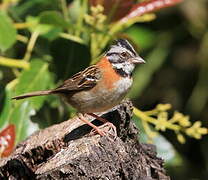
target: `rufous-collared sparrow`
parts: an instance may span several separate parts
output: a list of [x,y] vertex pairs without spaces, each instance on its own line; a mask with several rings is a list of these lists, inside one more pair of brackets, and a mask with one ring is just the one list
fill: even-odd
[[96,118],[104,123],[109,122],[93,113],[102,112],[110,109],[120,103],[125,96],[129,90],[132,84],[132,73],[134,69],[136,64],[141,64],[146,63],[136,52],[132,46],[127,40],[123,39],[119,39],[113,44],[97,64],[91,66],[82,71],[77,73],[67,80],[60,86],[54,89],[50,90],[38,91],[25,94],[11,98],[16,100],[36,96],[55,94],[64,98],[67,103],[68,103],[78,110],[78,115],[79,119],[83,121],[95,129],[102,137],[105,133],[100,129],[89,121],[84,118],[84,114],[87,114]]

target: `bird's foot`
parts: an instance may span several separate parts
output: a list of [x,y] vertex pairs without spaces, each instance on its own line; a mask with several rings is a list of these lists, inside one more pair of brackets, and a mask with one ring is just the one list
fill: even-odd
[[90,135],[94,135],[98,133],[99,134],[102,136],[106,136],[109,140],[114,141],[117,137],[117,132],[116,128],[112,123],[108,122],[104,123],[103,125],[99,126],[95,129],[95,127],[90,133]]
[[100,126],[97,126],[92,123],[85,118],[83,114],[79,113],[78,112],[78,117],[79,119],[87,124],[93,128],[93,129],[90,134],[91,135],[100,134],[102,136],[106,136],[109,140],[114,141],[116,139],[117,135],[117,131],[115,126],[111,123],[104,119],[99,117],[99,116],[92,114],[88,114],[94,117],[98,117],[98,119],[102,120],[100,121],[104,121],[104,124]]

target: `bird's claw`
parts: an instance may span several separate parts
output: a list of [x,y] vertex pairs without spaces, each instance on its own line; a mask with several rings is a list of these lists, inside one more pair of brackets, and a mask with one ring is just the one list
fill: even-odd
[[113,141],[115,140],[117,136],[117,132],[116,128],[112,123],[108,122],[105,123],[97,128],[96,131],[94,128],[90,133],[90,135],[100,134],[102,136],[106,136],[109,140]]

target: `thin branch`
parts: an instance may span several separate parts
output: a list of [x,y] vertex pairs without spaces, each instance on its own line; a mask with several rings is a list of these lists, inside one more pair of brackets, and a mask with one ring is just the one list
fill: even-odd
[[15,59],[8,58],[0,56],[0,65],[11,67],[26,69],[30,68],[29,67],[29,63],[23,60]]
[[25,22],[23,23],[15,23],[13,24],[16,29],[25,29],[33,25],[31,23],[27,23]]
[[18,34],[17,36],[17,40],[24,43],[28,43],[28,38],[22,35]]
[[27,49],[25,55],[23,59],[24,61],[28,61],[30,59],[32,51],[34,47],[36,41],[39,35],[39,31],[34,31],[32,34],[28,44]]
[[59,36],[63,38],[77,42],[83,44],[85,44],[83,40],[80,38],[76,36],[66,33],[60,33]]
[[68,12],[68,10],[66,0],[61,0],[61,6],[63,15],[65,20],[68,21],[69,21]]

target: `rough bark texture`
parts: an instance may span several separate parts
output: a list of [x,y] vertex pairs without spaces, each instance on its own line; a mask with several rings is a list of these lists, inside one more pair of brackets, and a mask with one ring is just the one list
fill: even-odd
[[[45,179],[79,179],[84,180],[93,179],[111,179],[115,180],[119,179],[134,180],[150,180],[154,179],[161,180],[169,180],[169,177],[165,173],[163,166],[163,160],[157,157],[155,151],[154,145],[140,144],[138,140],[138,131],[133,122],[130,121],[132,114],[132,104],[128,101],[124,101],[123,103],[102,116],[115,124],[117,128],[118,137],[113,141],[106,137],[100,137],[100,135],[89,135],[91,128],[75,118],[39,131],[35,133],[18,145],[13,154],[9,157],[0,161],[0,179]],[[92,121],[96,124],[100,123],[96,120]],[[110,129],[108,133],[112,132]],[[104,129],[109,127],[103,127]]]

